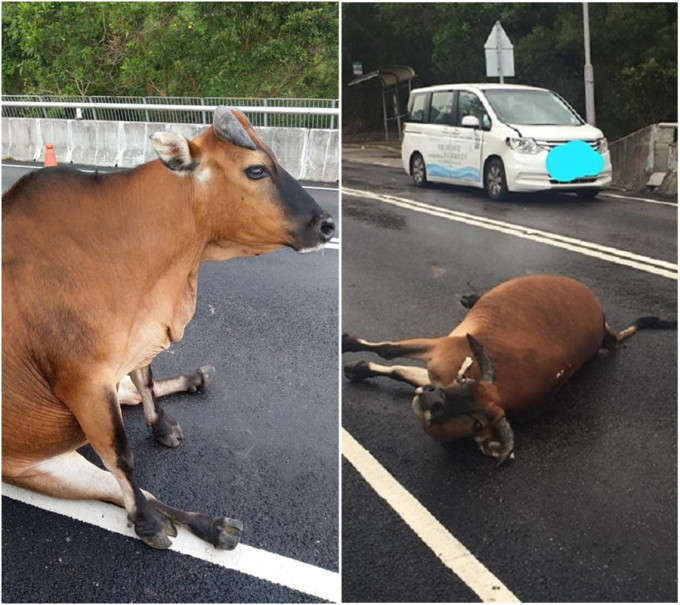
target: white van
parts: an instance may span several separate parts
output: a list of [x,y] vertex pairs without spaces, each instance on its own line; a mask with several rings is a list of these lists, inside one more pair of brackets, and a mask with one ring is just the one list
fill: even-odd
[[[404,168],[418,186],[424,186],[430,181],[484,188],[491,199],[500,201],[510,192],[526,192],[546,190],[572,191],[583,197],[591,198],[611,183],[612,171],[607,142],[600,130],[588,124],[558,95],[550,90],[528,86],[488,83],[440,85],[411,90],[407,118],[404,124],[401,149]],[[547,162],[555,159],[558,147],[562,163],[566,160],[569,176],[548,169]],[[581,156],[577,157],[562,152],[573,147],[564,145],[576,141],[582,141]],[[580,169],[582,162],[587,167]]]

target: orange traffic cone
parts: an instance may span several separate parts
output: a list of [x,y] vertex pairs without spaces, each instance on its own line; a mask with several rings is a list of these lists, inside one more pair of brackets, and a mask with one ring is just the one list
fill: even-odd
[[52,143],[47,143],[46,148],[44,160],[44,167],[57,166],[56,154],[55,154]]

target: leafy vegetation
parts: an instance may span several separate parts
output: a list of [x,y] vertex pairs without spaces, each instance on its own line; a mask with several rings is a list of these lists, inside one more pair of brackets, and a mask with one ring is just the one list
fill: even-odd
[[[352,61],[362,62],[365,73],[387,65],[411,65],[418,75],[413,86],[424,86],[438,83],[487,81],[483,46],[496,20],[500,20],[514,47],[515,77],[504,79],[508,83],[521,83],[548,87],[560,93],[584,116],[585,110],[583,69],[584,58],[582,3],[454,3],[361,3],[343,4],[343,33],[342,44],[343,80],[345,84],[352,79]],[[611,139],[617,138],[655,122],[677,120],[677,3],[614,3],[589,3],[591,42],[591,61],[594,67],[597,123]],[[343,103],[346,125],[371,123],[377,131],[382,127],[374,122],[377,112],[361,121],[361,112],[367,110],[367,101],[355,102],[353,90],[343,87]],[[375,105],[380,109],[380,96],[373,91]]]
[[2,4],[3,68],[3,94],[123,95],[338,98],[338,4],[321,2],[25,2]]

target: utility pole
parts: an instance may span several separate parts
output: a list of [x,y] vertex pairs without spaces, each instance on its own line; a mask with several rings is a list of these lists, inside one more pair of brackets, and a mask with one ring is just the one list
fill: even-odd
[[583,20],[584,34],[585,56],[584,75],[585,87],[586,121],[595,127],[596,122],[595,111],[594,88],[594,80],[593,67],[591,63],[590,48],[589,11],[587,2],[583,2]]

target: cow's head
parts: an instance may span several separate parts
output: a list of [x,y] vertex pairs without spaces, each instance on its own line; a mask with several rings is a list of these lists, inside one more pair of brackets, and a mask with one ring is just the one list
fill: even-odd
[[220,260],[235,257],[261,254],[286,246],[303,253],[319,250],[330,240],[335,231],[334,221],[299,184],[294,178],[279,165],[271,151],[256,134],[245,116],[240,112],[219,106],[214,115],[213,126],[190,142],[178,134],[163,132],[152,135],[153,146],[166,167],[175,174],[192,180],[198,215],[208,234],[208,241],[203,260]]
[[498,395],[495,386],[495,373],[492,362],[479,342],[470,335],[466,335],[471,349],[480,370],[480,379],[468,378],[466,374],[473,362],[468,356],[463,363],[453,384],[445,388],[429,385],[417,389],[413,402],[413,408],[425,431],[438,441],[450,441],[472,436],[486,454],[497,457],[499,466],[507,460],[514,448],[514,436],[502,409],[498,405]]

